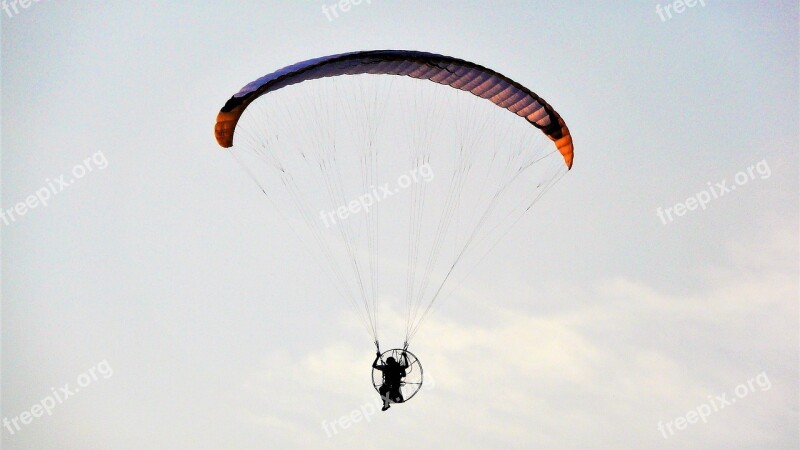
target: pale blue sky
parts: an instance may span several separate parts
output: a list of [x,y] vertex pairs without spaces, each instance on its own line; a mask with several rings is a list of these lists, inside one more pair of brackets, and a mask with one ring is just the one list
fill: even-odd
[[[371,0],[329,22],[321,8],[333,0],[268,2],[41,1],[11,17],[2,10],[2,210],[7,210],[98,151],[108,162],[9,225],[2,224],[2,417],[12,419],[104,359],[114,372],[12,435],[2,428],[3,449],[144,449],[374,448],[379,440],[394,439],[388,448],[798,448],[798,103],[798,3],[705,1],[662,23],[654,2],[496,2]],[[490,67],[530,87],[560,111],[575,140],[575,165],[466,286],[459,304],[443,303],[417,344],[436,385],[409,403],[328,437],[321,426],[373,400],[367,376],[372,349],[342,303],[323,290],[313,265],[230,156],[213,141],[213,123],[220,106],[243,85],[264,74],[305,59],[347,51],[386,48],[425,50],[462,58]],[[664,225],[655,213],[765,160],[771,176],[753,180],[700,209]],[[772,383],[665,440],[656,427],[763,373]]]

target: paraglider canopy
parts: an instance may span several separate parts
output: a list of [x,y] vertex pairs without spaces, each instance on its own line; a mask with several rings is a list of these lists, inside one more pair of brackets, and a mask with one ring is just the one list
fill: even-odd
[[426,52],[402,50],[372,50],[346,53],[317,58],[295,64],[266,75],[246,85],[225,104],[218,115],[215,130],[215,136],[220,146],[227,148],[232,146],[234,131],[241,115],[251,102],[261,96],[284,87],[306,81],[335,76],[364,74],[399,75],[431,81],[471,93],[525,118],[534,126],[540,129],[554,142],[561,153],[568,168],[573,164],[573,147],[571,135],[565,123],[560,116],[550,105],[529,89],[505,76],[480,65],[452,57]]
[[[393,334],[403,333],[405,346],[414,338],[438,299],[450,297],[479,264],[574,163],[571,132],[558,112],[532,90],[492,69],[464,60],[427,52],[399,50],[372,50],[325,56],[293,64],[250,82],[233,95],[218,112],[214,134],[219,145],[227,149],[270,202],[272,211],[281,215],[295,236],[321,266],[339,297],[347,302],[377,347],[385,323]],[[407,368],[372,371],[375,390],[390,389],[401,402],[412,398],[422,385],[422,367],[414,355],[395,348],[377,356],[383,366],[391,356]],[[380,308],[387,300],[404,308]],[[399,394],[397,374],[404,370]],[[381,315],[399,319],[383,322]],[[318,295],[324,302],[334,295]],[[395,374],[387,384],[386,373]]]

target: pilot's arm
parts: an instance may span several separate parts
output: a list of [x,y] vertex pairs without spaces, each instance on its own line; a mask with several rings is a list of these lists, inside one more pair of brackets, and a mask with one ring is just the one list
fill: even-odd
[[405,369],[405,368],[409,367],[408,356],[407,358],[407,353],[404,351],[402,354],[403,364],[402,362],[401,367]]
[[380,369],[382,366],[377,365],[381,355],[381,354],[379,351],[377,354],[376,352],[376,357],[372,365],[373,368],[376,369]]

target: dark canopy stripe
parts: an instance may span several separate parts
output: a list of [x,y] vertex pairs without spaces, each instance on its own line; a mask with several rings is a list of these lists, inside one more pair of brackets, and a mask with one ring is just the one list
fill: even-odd
[[215,130],[216,138],[220,146],[227,148],[233,146],[233,136],[236,124],[247,106],[260,96],[287,86],[305,81],[342,75],[373,74],[399,75],[428,80],[468,92],[485,99],[522,117],[539,129],[553,141],[564,158],[566,165],[571,169],[573,158],[573,144],[568,128],[558,113],[546,102],[524,86],[492,70],[470,62],[446,56],[418,51],[378,50],[347,53],[318,58],[294,64],[255,80],[244,87],[225,104],[218,115]]

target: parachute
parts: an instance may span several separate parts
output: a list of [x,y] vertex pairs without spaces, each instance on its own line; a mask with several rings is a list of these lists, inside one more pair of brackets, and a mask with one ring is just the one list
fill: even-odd
[[430,53],[414,51],[383,50],[375,51],[353,52],[314,59],[292,65],[253,81],[244,87],[227,102],[218,115],[215,130],[216,139],[221,146],[227,148],[233,146],[233,131],[240,116],[247,106],[260,96],[287,86],[305,81],[342,75],[370,74],[401,75],[427,80],[472,93],[525,118],[554,141],[563,155],[568,168],[572,167],[573,149],[571,137],[565,123],[554,109],[530,90],[506,77],[476,64],[454,58]]
[[229,150],[291,228],[300,242],[314,255],[340,296],[347,301],[377,346],[385,323],[389,334],[403,335],[405,349],[440,299],[450,297],[495,246],[573,165],[573,142],[565,121],[547,102],[520,83],[483,66],[451,57],[418,51],[376,50],[326,56],[290,65],[247,84],[226,103],[217,116],[215,135],[218,145]]

